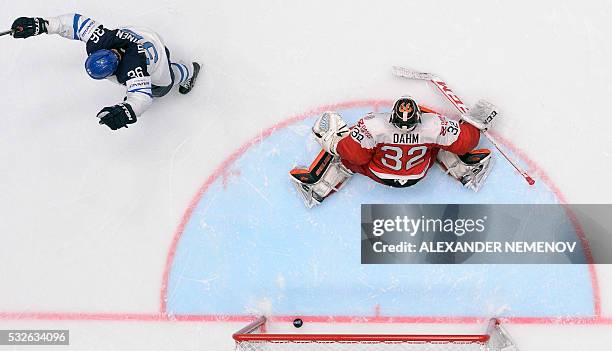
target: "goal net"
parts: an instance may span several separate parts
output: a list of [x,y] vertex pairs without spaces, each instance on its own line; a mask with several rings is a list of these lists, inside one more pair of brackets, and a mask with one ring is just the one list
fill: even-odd
[[497,319],[491,319],[485,334],[430,335],[392,334],[274,334],[264,333],[266,320],[265,316],[259,318],[233,335],[236,345],[235,351],[396,351],[481,350],[518,351],[512,340]]

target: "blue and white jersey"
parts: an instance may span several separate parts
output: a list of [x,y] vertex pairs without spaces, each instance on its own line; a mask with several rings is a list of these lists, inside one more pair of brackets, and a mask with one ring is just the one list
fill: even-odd
[[105,49],[109,50],[113,49],[119,51],[121,58],[117,70],[109,79],[127,87],[125,102],[131,105],[138,117],[150,106],[153,98],[152,91],[152,85],[165,87],[172,84],[172,79],[170,73],[169,62],[163,42],[158,34],[145,28],[123,27],[116,29],[109,29],[89,17],[74,13],[46,19],[49,23],[47,27],[49,34],[58,34],[63,37],[70,39],[84,41],[88,55],[98,50]]

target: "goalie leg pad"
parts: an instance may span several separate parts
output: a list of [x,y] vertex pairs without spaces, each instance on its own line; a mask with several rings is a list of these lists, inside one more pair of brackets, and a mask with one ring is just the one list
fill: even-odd
[[319,204],[328,196],[332,193],[341,189],[353,173],[342,164],[340,158],[322,150],[318,156],[308,169],[300,167],[293,169],[290,173],[290,179],[303,200],[306,207],[311,208]]
[[490,150],[484,149],[479,150],[474,150],[464,155],[460,156],[444,150],[438,150],[437,160],[446,173],[450,175],[462,183],[462,185],[476,192],[481,188],[489,174],[493,166]]

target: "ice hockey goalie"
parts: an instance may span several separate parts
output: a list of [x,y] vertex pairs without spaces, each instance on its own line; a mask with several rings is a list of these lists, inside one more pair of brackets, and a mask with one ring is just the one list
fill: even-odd
[[496,107],[485,101],[480,101],[458,122],[419,105],[413,97],[403,96],[395,102],[392,111],[388,113],[369,113],[350,128],[337,112],[326,112],[318,118],[312,129],[315,136],[323,149],[309,168],[297,167],[290,172],[291,179],[308,208],[319,204],[332,193],[339,190],[354,173],[360,173],[379,183],[393,187],[402,188],[412,186],[425,177],[428,171],[436,162],[450,175],[464,186],[476,191],[481,187],[491,169],[491,152],[486,149],[474,150],[479,141],[480,131],[488,129],[497,114]]

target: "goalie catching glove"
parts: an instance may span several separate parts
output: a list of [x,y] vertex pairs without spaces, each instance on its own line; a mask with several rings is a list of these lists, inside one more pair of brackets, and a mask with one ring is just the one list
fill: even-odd
[[324,150],[336,156],[337,156],[336,148],[340,140],[349,133],[349,129],[346,123],[338,113],[329,111],[323,113],[315,122],[312,130],[318,142]]
[[482,131],[488,130],[492,125],[492,123],[498,114],[497,107],[491,103],[485,100],[479,100],[466,114],[462,115],[462,119],[468,123],[472,125]]

